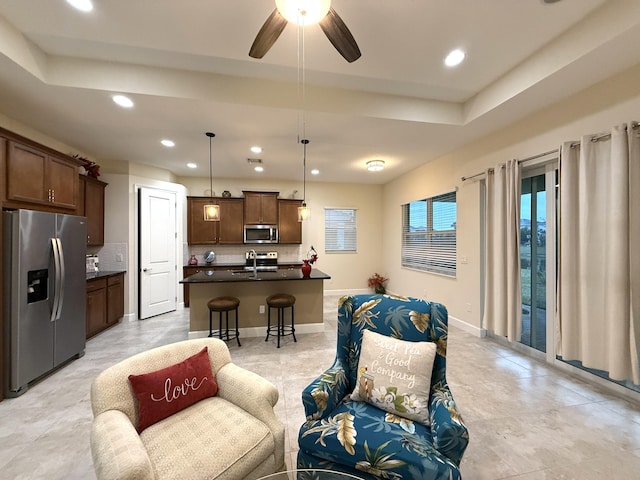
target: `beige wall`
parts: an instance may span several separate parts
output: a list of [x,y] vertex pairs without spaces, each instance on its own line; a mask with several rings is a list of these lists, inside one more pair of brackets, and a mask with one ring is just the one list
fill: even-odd
[[[357,289],[367,289],[367,278],[376,271],[383,273],[382,224],[378,217],[382,209],[382,185],[343,184],[307,182],[306,201],[311,211],[311,218],[303,223],[303,243],[300,248],[301,259],[312,244],[320,255],[316,267],[332,276],[331,280],[325,281],[325,290],[342,291]],[[324,251],[324,211],[326,207],[345,208],[355,208],[357,212],[358,244],[356,254],[329,254]],[[229,179],[214,179],[213,190],[219,196],[223,190],[228,190],[234,196],[242,196],[242,190],[273,191],[279,192],[281,198],[292,198],[294,190],[299,190],[294,198],[302,199],[302,182],[292,182],[264,180]],[[177,181],[187,187],[188,195],[203,196],[208,194],[209,184],[208,178],[179,177]]]
[[[384,229],[383,248],[386,253],[384,268],[390,277],[389,290],[406,295],[421,296],[445,304],[451,315],[475,327],[481,327],[480,216],[480,183],[471,181],[462,182],[461,177],[475,174],[511,158],[524,158],[556,148],[564,141],[577,140],[583,135],[607,131],[612,125],[640,119],[640,65],[537,113],[501,131],[470,144],[393,181],[384,186]],[[400,266],[401,224],[400,211],[403,203],[443,193],[453,187],[458,187],[457,253],[458,257],[457,278],[453,279],[437,275],[404,269]],[[465,255],[469,262],[462,265],[459,259]]]

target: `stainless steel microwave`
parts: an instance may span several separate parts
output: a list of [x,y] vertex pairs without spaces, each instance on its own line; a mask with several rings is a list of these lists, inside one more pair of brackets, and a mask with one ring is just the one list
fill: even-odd
[[244,243],[252,244],[253,243],[257,244],[278,243],[278,229],[276,225],[245,225],[244,230]]

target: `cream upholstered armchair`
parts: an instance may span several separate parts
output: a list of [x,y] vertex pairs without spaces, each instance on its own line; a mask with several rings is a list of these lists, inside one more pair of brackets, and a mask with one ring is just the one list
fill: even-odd
[[[96,377],[91,388],[91,402],[94,418],[91,433],[91,450],[97,479],[253,479],[285,469],[284,458],[284,427],[272,410],[278,399],[278,392],[274,385],[261,377],[232,363],[227,346],[219,339],[207,338],[184,341],[152,349],[129,358],[105,370]],[[217,385],[215,395],[203,399],[143,429],[140,433],[138,392],[129,380],[130,375],[146,374],[184,363],[185,359],[199,354],[208,355],[212,372]]]

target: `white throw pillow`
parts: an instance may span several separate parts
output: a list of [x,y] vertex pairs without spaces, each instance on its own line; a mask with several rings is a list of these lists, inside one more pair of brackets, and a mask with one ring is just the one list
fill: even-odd
[[436,352],[436,344],[432,342],[413,342],[400,340],[368,330],[363,331],[356,386],[351,396],[351,400],[367,402],[387,412],[428,425],[429,421],[428,400],[429,402],[431,376]]

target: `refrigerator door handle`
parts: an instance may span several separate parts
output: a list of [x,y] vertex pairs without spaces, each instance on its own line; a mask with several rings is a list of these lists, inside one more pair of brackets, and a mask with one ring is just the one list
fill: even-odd
[[61,245],[59,238],[52,238],[51,240],[53,249],[54,265],[54,277],[55,281],[54,286],[54,298],[52,312],[50,321],[53,322],[60,318],[61,309],[63,294],[63,287],[64,269]]

